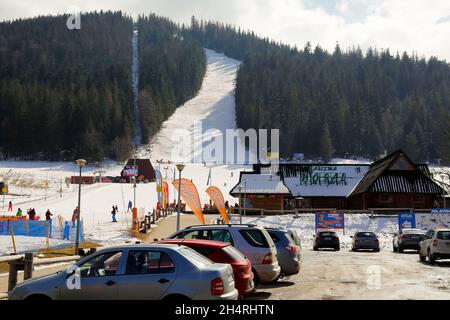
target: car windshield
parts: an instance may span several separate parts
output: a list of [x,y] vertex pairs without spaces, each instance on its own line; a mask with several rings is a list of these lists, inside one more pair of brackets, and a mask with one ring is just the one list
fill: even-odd
[[359,238],[374,238],[377,236],[374,233],[370,232],[359,232],[361,233],[357,233],[356,237]]
[[441,231],[437,233],[437,239],[442,240],[450,240],[450,231]]
[[336,233],[334,232],[322,232],[319,234],[323,237],[335,237],[336,235]]
[[232,246],[230,245],[223,248],[223,249],[230,258],[235,261],[241,261],[245,260],[245,256],[239,251],[235,248]]
[[403,234],[417,234],[422,235],[425,233],[421,230],[415,229],[411,229],[407,230],[403,230]]
[[213,262],[207,258],[201,255],[192,249],[186,247],[179,250],[179,251],[182,255],[196,266],[200,268],[213,264]]

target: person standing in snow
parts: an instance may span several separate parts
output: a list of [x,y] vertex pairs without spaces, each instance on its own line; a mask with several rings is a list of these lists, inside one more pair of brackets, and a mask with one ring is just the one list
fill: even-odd
[[117,214],[116,209],[116,207],[114,206],[112,206],[112,212],[111,210],[112,218],[112,222],[115,223],[117,222],[116,217],[116,212]]
[[133,206],[132,202],[130,199],[128,203],[128,208],[127,212],[130,212],[128,211],[132,210]]
[[9,201],[8,208],[8,212],[12,212],[13,210],[13,206],[12,201]]
[[72,225],[75,225],[77,220],[78,212],[78,208],[77,206],[73,212],[72,219]]
[[23,215],[23,213],[21,209],[19,208],[16,214],[17,217],[22,217]]
[[70,240],[70,226],[68,221],[65,221],[65,223],[63,233],[63,240]]
[[52,220],[51,216],[52,218],[53,214],[52,215],[50,211],[49,208],[45,214],[46,220],[46,221],[50,221]]

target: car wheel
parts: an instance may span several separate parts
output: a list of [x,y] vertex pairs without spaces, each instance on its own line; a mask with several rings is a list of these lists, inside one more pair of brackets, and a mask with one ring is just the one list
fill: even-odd
[[336,247],[335,250],[335,251],[339,252],[337,251],[340,251],[340,247]]
[[420,252],[419,250],[419,257],[421,262],[426,262],[426,256],[423,256]]
[[260,282],[259,278],[256,272],[254,271],[256,270],[253,270],[254,276],[253,283],[254,281],[254,286],[255,288],[259,286],[259,282]]
[[435,265],[436,261],[436,260],[432,254],[430,249],[429,251],[428,254],[428,259],[431,265]]
[[377,249],[375,249],[374,252],[378,253],[382,250],[379,248]]
[[404,249],[400,247],[398,247],[398,251],[399,253],[403,253],[404,251]]
[[170,295],[164,298],[163,300],[170,301],[186,301],[190,300],[189,298],[183,295],[173,294],[174,295]]
[[357,252],[357,249],[356,248],[352,248],[353,253],[354,252]]
[[318,251],[318,247],[314,246],[313,249],[313,251]]
[[397,250],[397,247],[393,246],[393,252],[397,252],[398,248]]
[[49,297],[44,295],[36,294],[37,295],[32,295],[26,298],[25,301],[38,302],[44,302],[51,301],[51,297],[50,299]]

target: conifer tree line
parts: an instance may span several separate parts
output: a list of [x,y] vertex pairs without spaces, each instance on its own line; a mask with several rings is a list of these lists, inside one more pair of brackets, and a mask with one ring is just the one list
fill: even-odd
[[193,17],[189,32],[206,47],[222,52],[233,58],[243,60],[237,78],[236,93],[237,123],[240,128],[280,128],[282,157],[289,158],[295,153],[302,153],[311,158],[320,157],[326,161],[333,157],[363,156],[374,159],[385,153],[401,148],[417,161],[431,161],[440,159],[450,164],[450,67],[448,63],[433,57],[426,59],[415,54],[398,53],[370,48],[365,52],[358,48],[341,49],[338,44],[331,53],[318,46],[313,48],[309,42],[302,48],[291,47],[259,37],[250,31],[243,31],[232,26],[213,22],[198,21]]
[[133,23],[131,18],[119,12],[100,12],[81,15],[81,29],[69,30],[66,26],[67,16],[44,16],[0,23],[0,147],[3,157],[26,159],[71,160],[77,157],[100,160],[106,157],[118,158],[126,153],[133,134],[132,117],[132,99],[130,66],[131,60],[131,42]]
[[142,131],[143,143],[147,143],[151,137],[158,132],[163,122],[169,118],[177,108],[195,96],[201,88],[206,69],[206,57],[203,49],[197,41],[183,32],[183,27],[178,25],[168,19],[151,14],[147,16],[140,16],[138,21],[139,37],[140,90],[139,97],[139,113]]
[[[67,15],[55,16],[43,16],[31,19],[22,19],[0,23],[0,158],[70,160],[80,157],[98,161],[109,158],[122,161],[129,157],[134,137],[132,81],[131,77],[133,22],[132,18],[120,12],[94,12],[81,15],[81,30],[70,30],[66,27]],[[137,25],[139,29],[140,73],[141,90],[139,100],[142,131],[145,143],[174,111],[177,106],[181,105],[195,95],[201,86],[206,66],[206,58],[202,48],[196,41],[183,39],[180,27],[166,19],[152,15],[147,17],[141,16]]]

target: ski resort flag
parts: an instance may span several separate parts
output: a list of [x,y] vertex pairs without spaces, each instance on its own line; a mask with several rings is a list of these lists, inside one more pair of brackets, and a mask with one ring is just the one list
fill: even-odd
[[167,181],[164,181],[163,188],[164,186],[164,202],[163,206],[164,208],[168,208],[169,204],[169,187]]
[[[180,193],[182,198],[186,203],[192,210],[197,217],[201,222],[203,224],[205,224],[205,221],[201,206],[199,195],[197,189],[193,183],[190,180],[182,178],[181,181],[181,186]],[[177,191],[179,189],[180,179],[173,181],[173,185]]]
[[163,205],[163,185],[161,172],[158,170],[155,171],[156,183],[156,190],[158,198],[158,202],[162,205]]
[[223,195],[221,191],[217,187],[213,186],[210,186],[206,191],[206,193],[210,196],[213,201],[215,206],[220,213],[226,224],[229,224],[229,220],[227,212]]

